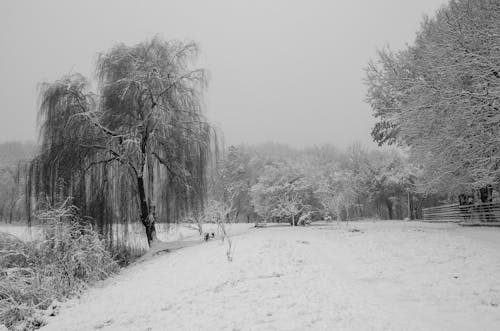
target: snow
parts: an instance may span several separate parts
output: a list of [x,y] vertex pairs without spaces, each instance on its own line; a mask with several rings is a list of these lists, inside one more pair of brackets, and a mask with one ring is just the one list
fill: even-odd
[[[164,242],[193,241],[199,241],[201,238],[198,231],[193,224],[179,224],[157,223],[156,226],[158,239]],[[148,249],[148,245],[145,233],[144,226],[138,222],[132,224],[128,224],[127,237],[120,240],[121,243],[137,251],[144,251]],[[0,231],[9,233],[14,235],[22,240],[27,241],[37,239],[40,234],[40,227],[35,225],[28,229],[25,223],[16,223],[10,224],[4,223],[0,223]],[[231,233],[236,234],[243,232],[254,226],[254,223],[238,223],[234,224],[227,224],[228,229]],[[213,223],[207,223],[202,226],[204,232],[214,233],[216,235],[220,235],[217,225]],[[123,235],[124,231],[122,223],[113,226],[114,241],[116,242],[119,237]]]
[[30,228],[26,226],[26,223],[10,223],[12,224],[4,223],[0,223],[0,232],[4,232],[9,233],[24,241],[29,241],[35,239],[38,235],[38,230],[33,227]]
[[500,228],[462,228],[454,224],[432,224],[417,222],[357,222],[346,225],[326,224],[307,227],[273,226],[249,230],[232,237],[236,247],[233,263],[226,260],[226,246],[219,241],[211,241],[159,256],[125,269],[117,276],[88,291],[80,298],[64,304],[59,315],[48,319],[49,324],[42,330],[318,330],[500,330]]

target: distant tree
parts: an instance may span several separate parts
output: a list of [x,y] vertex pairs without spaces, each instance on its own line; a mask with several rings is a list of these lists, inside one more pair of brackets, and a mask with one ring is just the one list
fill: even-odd
[[250,152],[246,150],[244,146],[229,146],[223,156],[219,157],[219,166],[212,172],[209,194],[212,199],[220,200],[228,200],[230,196],[233,201],[233,216],[235,220],[242,218],[248,221],[254,212],[251,202],[250,193],[251,186],[257,182],[259,164],[252,164],[252,156]]
[[336,213],[338,219],[343,220],[349,221],[352,216],[350,212],[352,209],[360,206],[360,202],[357,194],[355,185],[353,184],[356,180],[356,178],[352,172],[348,171],[341,171],[335,174],[333,183],[332,202],[335,207]]
[[[385,206],[387,211],[387,218],[391,219],[400,218],[404,218],[405,211],[403,209],[411,208],[407,205],[408,193],[414,191],[413,183],[414,179],[413,175],[409,170],[410,168],[401,155],[395,150],[391,151],[378,151],[370,155],[370,166],[371,180],[368,186],[368,192],[370,198],[376,206],[378,211],[380,205]],[[411,211],[407,216],[411,219]]]
[[322,170],[319,178],[317,182],[317,185],[315,193],[318,196],[319,200],[323,207],[326,215],[331,216],[335,216],[339,221],[341,216],[341,211],[343,207],[338,198],[339,188],[337,181],[339,177],[335,170],[337,170],[335,166],[332,165]]
[[204,220],[208,223],[216,223],[218,231],[221,238],[221,241],[227,245],[226,256],[229,262],[232,262],[234,255],[234,248],[233,241],[230,234],[229,229],[230,224],[235,220],[230,216],[235,214],[233,213],[234,205],[234,197],[228,197],[230,198],[221,201],[215,200],[209,200],[204,211]]
[[368,189],[369,191],[371,176],[371,164],[368,151],[365,146],[358,142],[355,142],[348,147],[345,154],[345,158],[341,165],[343,173],[342,178],[340,183],[346,194],[344,200],[350,202],[350,205],[353,209],[353,216],[364,218],[366,213],[363,207],[369,198]]
[[[100,219],[109,218],[114,222],[132,221],[137,218],[143,223],[150,246],[156,239],[155,223],[158,216],[178,218],[189,209],[200,208],[205,195],[205,172],[210,149],[211,129],[201,112],[201,93],[205,83],[205,72],[200,69],[190,70],[190,63],[199,51],[196,44],[154,39],[132,46],[120,44],[108,51],[100,54],[97,61],[98,95],[90,92],[90,82],[83,76],[76,74],[69,75],[56,82],[42,84],[40,95],[40,127],[41,149],[32,166],[29,187],[37,198],[42,193],[52,201],[63,195],[75,196],[77,206],[92,216]],[[56,184],[59,180],[63,183],[61,192]]]
[[265,221],[274,220],[290,220],[292,225],[296,225],[302,213],[313,208],[312,203],[314,191],[313,183],[309,179],[307,175],[308,168],[304,168],[299,163],[292,166],[285,162],[278,162],[265,166],[263,171],[257,182],[251,189],[252,202],[255,208],[256,213],[262,217]]
[[278,197],[276,213],[277,217],[285,219],[289,219],[292,226],[298,225],[302,211],[307,208],[298,192],[286,192],[285,190],[284,194]]
[[0,143],[0,221],[15,222],[22,221],[26,221],[25,194],[26,163],[32,159],[34,151],[34,144],[31,142],[15,142],[10,142]]
[[400,151],[395,149],[389,150],[378,150],[368,151],[359,144],[353,144],[348,148],[340,162],[322,166],[314,171],[319,174],[315,193],[319,198],[326,213],[335,216],[339,219],[373,217],[379,217],[392,219],[397,218],[412,217],[412,204],[417,197],[414,193],[419,170],[409,163],[407,157]]
[[251,187],[251,193],[252,202],[256,213],[266,222],[270,221],[279,216],[278,204],[280,196],[283,194],[284,188],[283,182],[284,180],[277,165],[267,165],[259,178],[257,183]]
[[21,163],[16,166],[6,166],[0,167],[0,221],[6,221],[10,223],[14,221],[26,221],[25,206],[25,198],[24,185],[26,168],[25,164]]

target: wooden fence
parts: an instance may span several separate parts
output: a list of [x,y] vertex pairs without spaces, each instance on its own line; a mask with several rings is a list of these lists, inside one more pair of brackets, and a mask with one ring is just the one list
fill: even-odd
[[467,205],[451,204],[428,208],[423,208],[423,219],[426,221],[444,221],[453,222],[476,223],[496,223],[500,224],[500,202],[494,202],[490,203],[479,203]]

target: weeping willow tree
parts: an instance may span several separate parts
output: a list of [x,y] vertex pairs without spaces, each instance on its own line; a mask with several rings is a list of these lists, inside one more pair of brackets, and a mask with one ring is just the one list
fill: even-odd
[[92,93],[90,80],[78,74],[71,74],[53,83],[42,84],[40,91],[39,123],[41,144],[37,156],[32,162],[27,185],[28,204],[30,209],[42,200],[54,204],[68,196],[74,197],[74,203],[87,215],[91,216],[108,233],[113,224],[141,221],[144,226],[149,246],[156,240],[155,221],[174,222],[184,215],[202,208],[206,190],[206,168],[215,139],[214,132],[202,113],[202,93],[206,84],[205,70],[190,68],[198,53],[197,44],[154,39],[132,46],[120,44],[98,56],[96,71],[98,93]]

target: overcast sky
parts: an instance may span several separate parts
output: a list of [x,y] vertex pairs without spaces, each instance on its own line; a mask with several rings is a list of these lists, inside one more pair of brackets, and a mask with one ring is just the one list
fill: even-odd
[[355,140],[371,146],[370,130],[374,123],[369,106],[364,102],[365,88],[363,84],[364,68],[377,49],[385,45],[397,50],[412,42],[424,14],[432,14],[446,0],[366,0],[362,1],[308,0],[266,0],[132,1],[47,0],[41,1],[1,0],[0,6],[0,141],[36,139],[37,84],[42,81],[52,81],[69,72],[80,72],[87,76],[92,75],[96,53],[108,49],[117,42],[133,44],[158,34],[166,39],[195,40],[201,45],[202,53],[198,64],[210,71],[209,87],[206,94],[207,116],[223,130],[227,144],[273,141],[299,146],[329,142],[343,148]]

